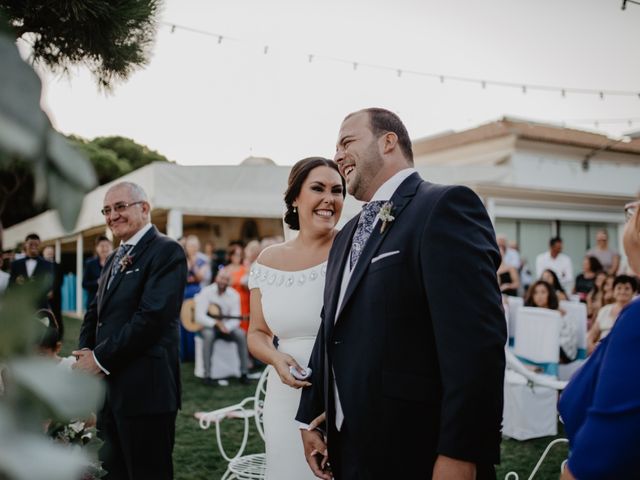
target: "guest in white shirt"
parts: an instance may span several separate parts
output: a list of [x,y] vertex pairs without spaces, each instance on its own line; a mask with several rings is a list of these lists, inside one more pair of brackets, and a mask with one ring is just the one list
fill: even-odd
[[[211,370],[211,359],[215,340],[221,337],[237,344],[240,359],[241,375],[240,382],[245,384],[249,382],[247,377],[249,361],[246,334],[240,327],[241,312],[240,308],[240,295],[232,288],[228,288],[231,280],[230,274],[225,270],[221,270],[217,275],[215,283],[203,289],[194,297],[195,305],[195,320],[204,327],[201,331],[203,342],[202,352],[204,369],[204,383],[208,385],[215,385],[210,376]],[[208,315],[209,308],[214,303],[220,310],[220,318],[214,318]]]
[[572,286],[574,278],[572,264],[570,257],[562,252],[563,243],[561,237],[552,237],[549,242],[549,251],[539,254],[536,259],[536,275],[539,280],[542,276],[543,272],[548,269],[554,271],[558,277],[565,291],[572,291]]
[[503,234],[496,234],[496,241],[500,249],[504,249],[504,253],[503,260],[505,264],[519,270],[521,266],[521,260],[519,252],[515,249],[510,247],[507,236]]

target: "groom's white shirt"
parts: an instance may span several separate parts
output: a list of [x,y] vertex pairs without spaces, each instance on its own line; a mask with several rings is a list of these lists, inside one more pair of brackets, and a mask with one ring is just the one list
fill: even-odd
[[[371,199],[371,201],[386,201],[390,200],[401,183],[405,180],[412,174],[417,171],[413,168],[407,168],[398,172],[379,187]],[[347,258],[347,264],[344,269],[339,298],[334,323],[337,321],[337,316],[340,311],[345,294],[352,275],[352,271],[348,266],[349,260],[351,256],[351,250]],[[344,418],[344,414],[341,405],[334,372],[334,400],[336,408],[336,415],[335,422],[337,430],[340,431]],[[378,221],[377,216],[374,225],[374,229]]]

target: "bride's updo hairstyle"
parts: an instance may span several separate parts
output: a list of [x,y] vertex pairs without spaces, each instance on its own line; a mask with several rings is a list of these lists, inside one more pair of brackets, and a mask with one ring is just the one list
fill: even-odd
[[[300,194],[302,186],[311,171],[317,167],[324,166],[330,167],[340,174],[337,164],[332,160],[321,157],[310,157],[298,161],[292,168],[289,175],[287,189],[284,195],[286,210],[284,217],[285,222],[291,230],[300,230],[298,211],[294,211],[293,203]],[[343,188],[343,197],[346,197],[346,187],[344,178],[340,175]]]

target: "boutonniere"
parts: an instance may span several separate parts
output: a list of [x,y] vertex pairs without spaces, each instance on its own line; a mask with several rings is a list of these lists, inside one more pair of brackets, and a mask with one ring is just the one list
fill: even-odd
[[121,273],[133,264],[133,255],[125,254],[119,263]]
[[388,225],[396,219],[392,214],[393,212],[393,202],[389,201],[384,203],[381,208],[378,215],[382,223],[380,231],[381,235],[385,231]]
[[26,281],[26,277],[22,275],[18,275],[15,281],[17,285],[24,285]]

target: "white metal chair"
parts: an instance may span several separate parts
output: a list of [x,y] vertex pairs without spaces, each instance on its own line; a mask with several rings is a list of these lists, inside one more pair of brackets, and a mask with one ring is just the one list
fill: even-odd
[[[202,429],[208,429],[212,423],[215,424],[217,446],[223,458],[229,463],[222,480],[256,480],[263,479],[265,475],[266,458],[264,453],[243,455],[248,441],[251,419],[253,419],[258,433],[264,443],[263,414],[264,399],[266,394],[267,378],[271,367],[267,366],[261,375],[254,395],[244,399],[240,403],[208,412],[197,412],[195,415]],[[227,418],[243,419],[244,429],[241,444],[235,455],[230,455],[225,448],[222,441],[221,423]]]
[[[538,471],[549,452],[555,445],[568,443],[568,440],[564,438],[555,439],[548,444],[540,458],[536,464],[533,470],[527,480],[532,480]],[[519,475],[513,471],[509,471],[505,476],[505,480],[519,480]],[[560,473],[562,473],[565,463],[566,465],[567,460],[564,460],[560,466]]]

